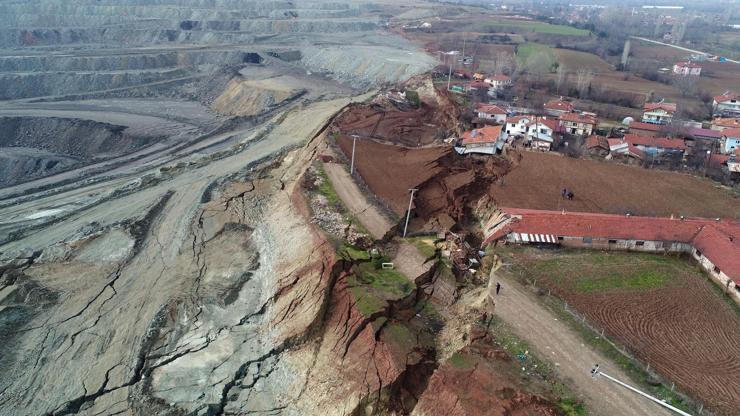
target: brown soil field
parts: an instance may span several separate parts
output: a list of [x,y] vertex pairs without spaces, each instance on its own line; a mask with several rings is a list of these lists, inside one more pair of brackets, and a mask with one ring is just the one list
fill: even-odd
[[593,251],[561,250],[543,250],[528,248],[512,248],[504,255],[513,266],[509,271],[517,275],[533,278],[556,293],[561,298],[625,347],[675,385],[679,390],[687,393],[721,415],[734,415],[740,407],[740,363],[737,359],[740,354],[740,314],[736,306],[722,300],[715,285],[703,274],[698,265],[688,259],[636,253],[605,253]]
[[[405,213],[409,202],[409,188],[418,188],[414,201],[414,214],[416,218],[410,230],[451,228],[456,223],[471,219],[470,210],[475,203],[488,192],[494,182],[504,175],[510,168],[510,163],[503,158],[493,157],[475,159],[459,157],[449,146],[416,149],[386,144],[371,140],[357,140],[355,155],[355,169],[373,193],[387,203],[390,208],[400,217]],[[350,159],[352,149],[352,140],[349,136],[339,135],[337,141],[343,153]]]
[[[740,219],[740,197],[730,191],[716,187],[712,182],[680,173],[645,169],[616,163],[574,159],[552,154],[524,152],[520,162],[504,177],[503,184],[499,183],[492,187],[493,198],[499,206],[538,209],[624,214],[628,212],[639,215],[662,216],[679,215],[710,218],[719,217]],[[560,191],[564,188],[572,190],[576,197],[571,201],[560,198]]]

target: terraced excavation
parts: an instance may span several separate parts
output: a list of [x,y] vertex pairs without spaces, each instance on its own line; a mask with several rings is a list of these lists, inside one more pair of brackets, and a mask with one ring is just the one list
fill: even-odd
[[[434,59],[402,39],[381,30],[385,18],[400,11],[400,7],[356,2],[200,0],[78,0],[5,1],[0,7],[0,267],[0,415],[191,414],[281,413],[290,414],[343,414],[368,396],[360,380],[341,391],[312,376],[315,367],[334,368],[334,355],[319,353],[331,291],[343,268],[303,211],[296,185],[322,140],[324,127],[333,115],[380,84],[402,81],[434,66]],[[318,386],[304,395],[308,385]]]

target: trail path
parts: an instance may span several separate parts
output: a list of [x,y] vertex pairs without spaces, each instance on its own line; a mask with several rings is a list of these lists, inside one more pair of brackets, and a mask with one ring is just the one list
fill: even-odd
[[349,211],[352,216],[356,217],[365,228],[377,239],[382,239],[385,234],[391,229],[393,225],[389,219],[379,212],[379,210],[370,203],[349,174],[341,164],[333,163],[325,163],[323,166],[337,194]]
[[[582,342],[579,335],[538,302],[535,295],[515,280],[491,272],[491,296],[495,298],[495,313],[505,322],[513,327],[515,332],[529,343],[540,356],[553,363],[560,378],[575,391],[578,396],[588,407],[589,414],[606,416],[643,415],[647,416],[668,415],[673,414],[658,405],[603,378],[593,379],[590,375],[589,371],[593,364],[599,363],[603,372],[624,381],[629,382],[628,376],[601,354]],[[497,297],[493,291],[497,281],[502,283],[501,292]]]

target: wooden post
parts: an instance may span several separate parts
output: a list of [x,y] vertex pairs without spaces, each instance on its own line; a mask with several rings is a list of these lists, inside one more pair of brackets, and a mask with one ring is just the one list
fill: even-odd
[[605,337],[604,336],[604,329],[602,329],[601,332],[601,338]]
[[700,416],[703,412],[703,404],[700,404],[699,410],[699,414]]
[[671,392],[673,392],[675,387],[675,385],[676,384],[672,383],[671,388]]

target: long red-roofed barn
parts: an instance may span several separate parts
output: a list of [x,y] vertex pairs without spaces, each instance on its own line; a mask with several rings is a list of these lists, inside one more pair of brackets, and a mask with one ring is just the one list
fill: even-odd
[[486,243],[502,240],[512,243],[554,244],[568,247],[610,250],[627,250],[664,253],[690,253],[712,277],[725,287],[734,287],[730,292],[736,301],[740,302],[740,221],[722,219],[649,217],[508,208],[502,208],[503,216],[486,231]]

